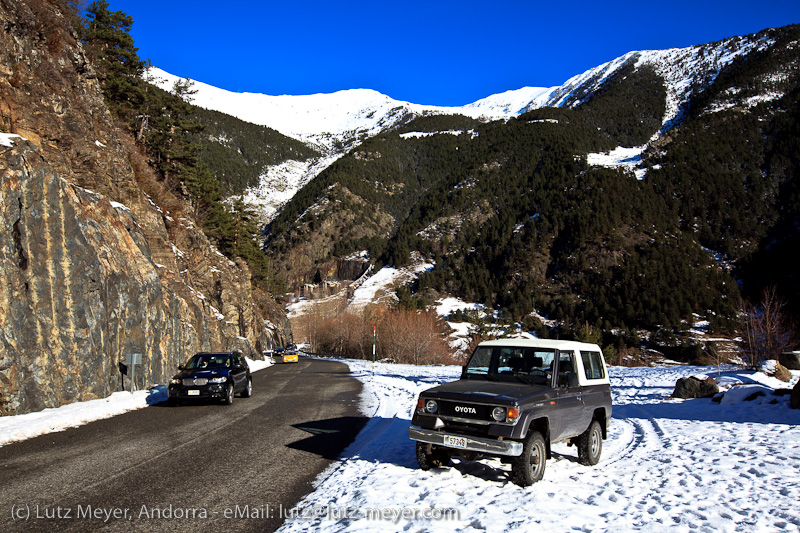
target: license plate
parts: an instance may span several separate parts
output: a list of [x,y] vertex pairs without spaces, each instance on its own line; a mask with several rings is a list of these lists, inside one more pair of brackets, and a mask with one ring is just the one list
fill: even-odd
[[200,391],[198,390],[188,390],[187,393],[188,396],[198,396],[200,395]]
[[446,446],[457,448],[465,449],[467,446],[467,439],[463,437],[457,437],[446,435],[445,434],[443,444]]

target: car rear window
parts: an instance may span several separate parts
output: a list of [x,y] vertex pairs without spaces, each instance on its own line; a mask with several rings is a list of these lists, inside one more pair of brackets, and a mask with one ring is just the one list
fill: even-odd
[[587,351],[581,351],[581,356],[587,380],[601,379],[605,378],[605,373],[602,356],[601,352]]

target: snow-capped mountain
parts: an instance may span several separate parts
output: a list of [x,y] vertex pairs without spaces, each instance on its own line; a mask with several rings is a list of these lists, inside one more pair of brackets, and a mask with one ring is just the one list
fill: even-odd
[[[560,86],[547,88],[527,87],[490,96],[461,107],[426,106],[395,100],[374,90],[354,89],[325,94],[276,96],[254,93],[236,93],[195,81],[193,104],[225,113],[246,121],[272,128],[286,135],[331,151],[340,151],[342,146],[352,147],[354,141],[386,131],[413,115],[434,114],[459,114],[486,120],[494,120],[516,116],[524,112],[543,107],[574,107],[587,99],[620,69],[633,63],[636,68],[645,65],[653,66],[664,79],[669,93],[665,124],[676,118],[680,106],[685,100],[693,83],[700,79],[710,83],[724,66],[739,56],[773,44],[769,38],[732,37],[716,43],[678,49],[634,51],[573,77]],[[150,72],[158,86],[168,90],[182,78],[153,67]]]
[[[193,89],[198,90],[191,101],[195,105],[225,113],[249,122],[269,127],[285,135],[303,141],[328,154],[339,153],[350,148],[365,138],[384,132],[413,117],[428,114],[461,114],[477,118],[496,119],[519,114],[539,94],[549,90],[540,88],[526,88],[485,99],[465,107],[442,107],[421,105],[395,100],[374,90],[364,89],[345,90],[327,94],[274,96],[254,93],[236,93],[194,81]],[[167,91],[182,78],[153,67],[149,72],[155,84]]]
[[[365,139],[392,129],[418,116],[429,114],[458,114],[486,121],[512,118],[528,111],[544,107],[574,107],[581,104],[624,68],[650,66],[663,78],[668,93],[662,130],[655,135],[654,139],[680,119],[682,108],[694,89],[711,84],[723,67],[739,56],[770,46],[773,42],[769,37],[747,36],[730,38],[719,42],[679,49],[647,51],[634,51],[573,77],[560,86],[547,88],[527,87],[490,96],[461,107],[426,106],[395,100],[374,90],[362,89],[345,90],[328,94],[274,96],[254,93],[236,93],[195,81],[193,88],[197,90],[192,101],[195,105],[225,113],[249,122],[269,127],[312,146],[323,154],[320,158],[304,161],[286,161],[268,170],[262,177],[260,185],[247,191],[246,201],[260,209],[265,220],[270,220],[281,206],[299,189],[342,155]],[[168,91],[181,78],[153,67],[148,74],[153,83]]]
[[663,120],[664,129],[668,129],[679,116],[681,107],[687,100],[692,90],[699,82],[701,88],[711,84],[724,66],[740,56],[748,54],[754,50],[767,48],[775,42],[771,38],[765,37],[746,36],[729,38],[720,42],[678,49],[634,51],[573,77],[561,86],[552,89],[532,101],[525,111],[547,106],[558,107],[574,107],[584,102],[608,80],[623,68],[631,64],[636,68],[651,66],[663,78],[667,93],[666,111]]

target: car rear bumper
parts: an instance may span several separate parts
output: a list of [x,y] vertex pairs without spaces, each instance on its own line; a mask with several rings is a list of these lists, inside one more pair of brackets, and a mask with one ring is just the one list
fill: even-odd
[[[505,441],[494,439],[467,436],[439,431],[424,429],[413,425],[409,427],[409,437],[413,440],[421,442],[433,444],[439,446],[482,453],[490,455],[509,456],[518,456],[522,454],[523,448],[523,444],[515,441]],[[459,439],[463,439],[464,446],[455,447],[444,443],[447,437]]]

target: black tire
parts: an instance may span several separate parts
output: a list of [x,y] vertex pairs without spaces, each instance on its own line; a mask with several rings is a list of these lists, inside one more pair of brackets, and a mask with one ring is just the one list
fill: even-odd
[[248,377],[247,382],[245,389],[242,391],[241,395],[243,398],[247,398],[251,397],[252,393],[252,379]]
[[578,458],[580,463],[584,465],[591,466],[595,465],[599,462],[602,450],[602,432],[600,424],[597,420],[593,420],[588,429],[577,439]]
[[418,463],[421,470],[426,471],[435,468],[448,466],[450,462],[450,456],[444,451],[440,449],[434,449],[433,445],[427,443],[417,442],[416,445],[416,454]]
[[232,383],[228,383],[226,389],[226,394],[224,400],[223,399],[224,404],[228,405],[232,405],[234,398],[234,388]]
[[546,465],[547,451],[545,442],[541,433],[537,431],[531,431],[524,442],[522,455],[514,458],[512,462],[512,481],[519,486],[526,487],[531,485],[537,482],[543,478]]

